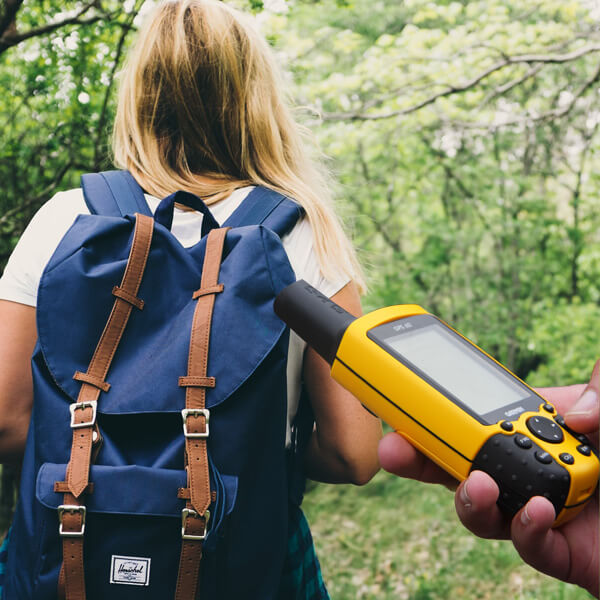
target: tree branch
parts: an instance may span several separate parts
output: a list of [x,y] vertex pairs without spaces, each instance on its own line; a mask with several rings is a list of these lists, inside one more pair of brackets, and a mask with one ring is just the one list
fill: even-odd
[[580,98],[596,83],[600,80],[600,63],[591,77],[583,83],[578,91],[574,94],[572,99],[567,105],[562,108],[557,108],[535,115],[528,115],[514,119],[503,121],[496,124],[492,124],[477,122],[472,123],[452,121],[451,125],[459,126],[465,129],[477,129],[490,132],[494,132],[505,127],[516,126],[525,126],[533,124],[562,118],[568,115],[573,109]]
[[5,8],[4,13],[0,17],[0,40],[4,36],[7,31],[11,30],[15,22],[17,14],[22,5],[24,0],[5,0],[4,4]]
[[64,26],[73,24],[82,25],[88,25],[110,17],[107,13],[102,13],[83,19],[81,18],[91,9],[98,6],[97,0],[93,0],[87,4],[73,16],[49,23],[45,25],[20,33],[16,31],[7,35],[5,32],[0,38],[0,54],[4,52],[9,48],[31,38],[41,36],[54,31]]
[[526,71],[521,77],[507,82],[495,89],[483,99],[478,108],[481,109],[491,101],[513,89],[539,73],[544,68],[545,64],[543,63],[539,63]]
[[[563,54],[532,54],[516,55],[495,63],[476,76],[458,85],[446,85],[445,89],[433,94],[421,101],[409,107],[403,109],[382,113],[369,114],[362,111],[341,113],[324,113],[322,117],[323,121],[356,120],[363,121],[388,119],[413,113],[441,98],[461,93],[473,88],[482,81],[494,73],[498,72],[510,65],[525,63],[558,64],[573,61],[586,55],[600,51],[600,44],[592,44],[569,53]],[[590,84],[594,82],[594,77]]]

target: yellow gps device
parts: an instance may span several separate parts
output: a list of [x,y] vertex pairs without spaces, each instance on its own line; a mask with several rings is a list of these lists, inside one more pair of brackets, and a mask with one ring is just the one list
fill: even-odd
[[585,435],[571,431],[553,406],[494,359],[442,321],[417,305],[400,305],[379,309],[357,319],[301,279],[284,289],[275,300],[275,313],[332,365],[331,376],[357,397],[366,408],[380,417],[411,443],[458,480],[464,480],[472,470],[483,470],[496,481],[500,490],[498,506],[512,516],[533,496],[544,496],[553,503],[556,513],[554,527],[568,521],[581,510],[596,488],[600,467],[597,453]]

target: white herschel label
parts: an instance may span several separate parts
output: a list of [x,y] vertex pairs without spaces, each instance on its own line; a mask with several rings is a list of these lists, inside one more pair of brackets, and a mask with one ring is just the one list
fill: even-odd
[[123,584],[145,586],[149,585],[150,564],[151,558],[146,558],[112,555],[111,567],[110,584]]

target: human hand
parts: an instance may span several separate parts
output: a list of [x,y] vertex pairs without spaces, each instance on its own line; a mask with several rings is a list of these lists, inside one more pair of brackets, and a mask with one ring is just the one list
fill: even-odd
[[[563,580],[578,584],[597,596],[598,592],[598,491],[576,518],[557,529],[550,529],[555,517],[553,505],[544,498],[534,497],[510,522],[496,506],[499,490],[493,479],[481,471],[475,471],[458,487],[455,499],[457,512],[464,525],[478,536],[489,538],[511,538],[522,558],[536,569]],[[600,394],[600,360],[595,366],[590,384],[537,390],[546,398],[553,403],[572,429],[587,434],[598,447],[598,398]],[[380,464],[386,470],[397,475],[432,483],[440,483],[454,489],[457,484],[455,480],[396,433],[390,433],[383,438],[379,445]]]
[[[539,571],[565,581],[579,585],[598,597],[599,571],[599,518],[598,489],[584,508],[574,519],[555,529],[551,528],[555,515],[554,506],[543,497],[533,497],[510,522],[497,507],[498,488],[492,478],[480,471],[474,471],[459,485],[455,498],[456,510],[463,524],[478,536],[489,538],[510,538],[523,560]],[[540,393],[551,402],[564,417],[568,426],[574,430],[588,435],[594,445],[598,448],[599,403],[600,393],[600,360],[595,365],[589,385],[541,389]]]

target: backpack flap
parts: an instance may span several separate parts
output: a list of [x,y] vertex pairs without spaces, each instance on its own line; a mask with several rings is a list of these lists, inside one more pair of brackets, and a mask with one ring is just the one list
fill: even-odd
[[[134,465],[115,466],[91,465],[91,479],[94,483],[94,489],[87,500],[86,505],[88,511],[112,514],[136,514],[160,517],[180,517],[184,502],[177,497],[177,490],[186,485],[185,470],[159,469]],[[45,463],[39,470],[36,485],[36,497],[45,507],[56,510],[63,502],[64,494],[54,491],[55,481],[65,481],[66,464]]]
[[[132,313],[107,378],[112,388],[101,396],[98,407],[99,413],[118,414],[149,412],[179,412],[185,404],[185,390],[177,386],[178,378],[187,372],[190,329],[195,305],[192,295],[199,288],[205,244],[205,239],[187,250],[161,225],[156,225],[146,269],[138,295],[145,303],[143,310]],[[113,304],[112,288],[122,279],[133,231],[133,219],[80,215],[48,264],[39,285],[37,319],[40,350],[52,379],[71,400],[76,400],[80,385],[72,376],[77,371],[86,371]],[[217,406],[233,393],[256,369],[282,336],[286,327],[273,312],[272,305],[276,294],[295,279],[278,237],[264,227],[249,227],[228,231],[220,280],[226,287],[216,300],[210,343],[208,373],[219,385],[207,391],[207,407]]]
[[[94,483],[94,488],[87,501],[86,507],[89,512],[94,513],[121,515],[144,515],[149,516],[181,518],[181,511],[185,504],[184,500],[178,498],[178,489],[186,486],[186,474],[184,470],[161,469],[131,465],[115,466],[91,465],[91,479]],[[39,470],[36,483],[36,497],[41,504],[50,509],[57,510],[64,500],[64,494],[55,491],[55,482],[65,480],[66,464],[44,463]],[[211,489],[218,490],[217,499],[223,503],[213,510],[209,533],[217,531],[223,518],[231,512],[235,504],[237,492],[237,480],[235,476],[221,475],[212,468]]]

